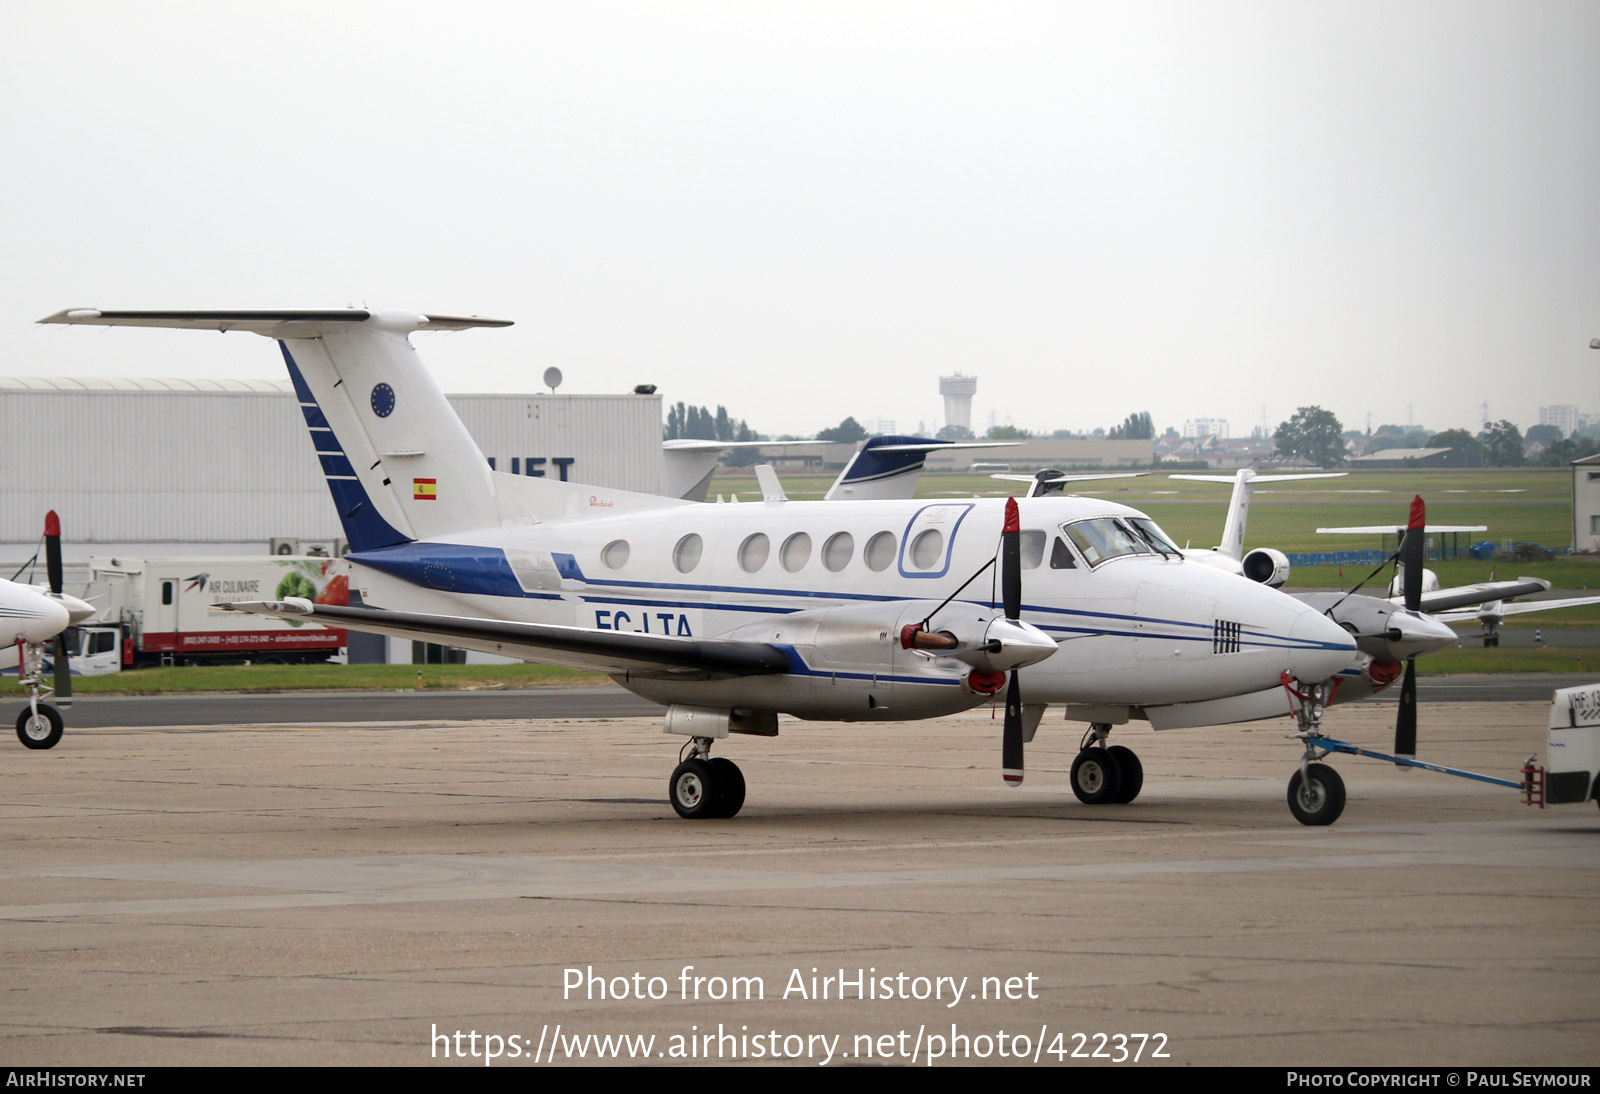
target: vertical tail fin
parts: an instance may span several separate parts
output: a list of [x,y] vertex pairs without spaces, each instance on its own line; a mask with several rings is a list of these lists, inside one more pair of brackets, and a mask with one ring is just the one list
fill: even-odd
[[407,340],[406,330],[363,325],[321,332],[320,337],[279,339],[283,355],[352,549],[359,551],[500,524],[500,511],[489,465]]

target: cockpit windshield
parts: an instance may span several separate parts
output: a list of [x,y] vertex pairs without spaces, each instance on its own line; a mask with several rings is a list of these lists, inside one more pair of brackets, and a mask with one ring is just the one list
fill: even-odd
[[1158,525],[1148,517],[1137,517],[1129,520],[1133,527],[1159,554],[1181,557],[1181,551]]
[[1099,518],[1075,522],[1064,526],[1063,530],[1091,566],[1096,566],[1112,558],[1130,554],[1148,554],[1152,549],[1143,538],[1114,518]]

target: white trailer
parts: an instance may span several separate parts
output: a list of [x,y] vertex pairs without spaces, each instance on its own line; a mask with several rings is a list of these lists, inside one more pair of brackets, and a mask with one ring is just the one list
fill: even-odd
[[1579,803],[1595,799],[1600,792],[1596,784],[1600,776],[1600,684],[1555,690],[1548,726],[1548,765],[1545,777],[1545,801],[1550,804]]
[[280,556],[217,556],[178,558],[91,558],[87,599],[98,609],[95,617],[68,633],[73,672],[96,675],[144,665],[232,662],[291,662],[324,661],[348,644],[346,630],[213,610],[215,604],[238,600],[279,600],[291,595],[323,604],[347,605],[349,565],[339,558]]

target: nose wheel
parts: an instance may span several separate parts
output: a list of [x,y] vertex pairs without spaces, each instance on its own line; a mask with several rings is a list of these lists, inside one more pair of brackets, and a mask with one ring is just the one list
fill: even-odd
[[31,706],[22,711],[16,722],[17,735],[24,746],[31,749],[49,749],[59,742],[63,736],[64,722],[56,708],[44,703],[39,703],[36,710]]
[[1330,766],[1318,763],[1310,763],[1305,766],[1304,772],[1296,771],[1288,783],[1287,801],[1290,811],[1299,822],[1308,826],[1324,826],[1333,824],[1342,812],[1346,799],[1345,787],[1341,776]]

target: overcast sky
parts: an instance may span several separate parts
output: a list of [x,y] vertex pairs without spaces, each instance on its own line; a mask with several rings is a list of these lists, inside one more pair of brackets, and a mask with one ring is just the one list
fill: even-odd
[[1146,409],[1161,429],[1202,415],[1227,418],[1236,437],[1316,403],[1356,428],[1389,422],[1476,428],[1482,407],[1525,428],[1552,402],[1600,410],[1600,169],[1600,4],[1593,2],[819,3],[49,4],[2,0],[0,371],[12,375],[281,377],[281,357],[254,335],[34,326],[60,308],[230,308],[365,305],[513,318],[513,328],[414,338],[446,391],[537,391],[545,367],[560,366],[569,392],[615,391],[654,382],[668,400],[727,407],[762,432],[811,433],[846,416],[894,418],[903,432],[943,420],[936,377],[957,370],[979,376],[974,426],[996,417],[1031,430],[1109,426]]

